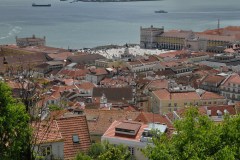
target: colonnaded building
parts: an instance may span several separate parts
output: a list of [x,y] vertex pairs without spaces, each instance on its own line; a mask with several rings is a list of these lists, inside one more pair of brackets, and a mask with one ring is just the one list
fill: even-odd
[[220,28],[213,30],[208,30],[201,32],[194,32],[190,30],[174,30],[164,31],[164,27],[158,28],[152,26],[148,28],[146,28],[140,27],[140,46],[141,48],[152,49],[167,49],[174,50],[189,49],[195,51],[204,51],[220,53],[221,52],[226,48],[230,48],[234,45],[238,45],[239,47],[240,37],[240,27],[234,27],[232,26],[224,28]]

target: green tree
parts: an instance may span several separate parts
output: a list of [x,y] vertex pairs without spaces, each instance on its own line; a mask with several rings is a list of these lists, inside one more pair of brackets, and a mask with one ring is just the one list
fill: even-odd
[[131,160],[131,155],[127,148],[128,147],[126,147],[122,145],[119,145],[115,147],[113,146],[108,147],[107,151],[106,149],[105,152],[98,156],[98,160],[117,160],[115,159],[120,160]]
[[52,104],[48,106],[50,111],[54,111],[63,110],[61,107],[55,104]]
[[230,160],[239,159],[240,151],[240,139],[239,141],[240,133],[240,116],[234,117],[226,116],[223,123],[215,124],[209,117],[205,116],[199,115],[197,108],[190,107],[186,112],[184,118],[176,121],[174,125],[176,130],[174,134],[170,137],[167,137],[165,134],[158,136],[152,140],[154,145],[150,145],[142,151],[149,159],[154,160],[164,159],[165,160],[184,160],[188,159],[193,160],[200,160],[204,159],[211,160],[223,159]]
[[127,147],[122,145],[119,145],[115,146],[106,142],[102,142],[104,143],[98,143],[92,144],[92,145],[89,149],[86,154],[82,153],[77,154],[75,160],[84,160],[82,159],[91,160],[132,160],[135,158],[133,157],[132,157]]
[[14,159],[17,160],[26,159],[26,155],[28,148],[30,133],[31,135],[29,124],[28,126],[29,117],[23,104],[18,102],[12,98],[12,94],[10,89],[5,83],[1,82],[0,83],[0,159],[6,160],[10,160]]
[[80,153],[79,152],[75,158],[75,160],[93,160],[91,157],[81,152]]
[[107,146],[100,143],[93,143],[89,149],[87,153],[87,155],[88,155],[94,159],[97,159],[98,156],[105,152],[105,147],[103,146]]

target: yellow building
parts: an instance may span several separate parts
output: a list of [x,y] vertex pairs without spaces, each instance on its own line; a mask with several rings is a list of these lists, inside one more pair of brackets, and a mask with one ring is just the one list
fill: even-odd
[[231,28],[225,28],[221,29],[221,32],[217,33],[217,31],[213,30],[201,32],[196,32],[184,30],[176,30],[164,31],[164,28],[157,28],[152,26],[149,28],[140,28],[140,47],[143,48],[150,48],[154,49],[155,48],[162,49],[179,50],[184,49],[182,48],[189,49],[195,51],[199,51],[220,52],[214,47],[224,46],[228,45],[230,43],[240,40],[239,33],[240,35],[240,29],[232,31]]
[[169,112],[178,110],[186,106],[202,106],[207,105],[209,106],[214,105],[218,105],[227,104],[227,100],[222,96],[215,93],[210,92],[201,90],[201,92],[195,91],[170,92],[169,90],[165,89],[159,89],[161,90],[153,91],[151,94],[151,106],[152,110],[156,113],[165,114]]

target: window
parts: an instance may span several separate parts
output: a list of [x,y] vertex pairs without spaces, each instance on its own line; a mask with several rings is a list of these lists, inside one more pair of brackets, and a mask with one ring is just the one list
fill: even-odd
[[134,152],[134,147],[128,147],[128,149],[131,155],[132,155],[136,154]]
[[41,152],[42,157],[43,156],[47,156],[51,155],[52,150],[51,152],[51,146],[43,146],[40,148]]
[[73,135],[72,137],[73,143],[79,143],[79,139],[78,135]]

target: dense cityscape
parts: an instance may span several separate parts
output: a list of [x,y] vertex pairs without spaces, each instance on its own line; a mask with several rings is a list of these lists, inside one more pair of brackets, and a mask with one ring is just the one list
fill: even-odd
[[[185,13],[176,9],[164,10],[150,10],[152,14],[142,12],[140,16],[154,23],[140,23],[138,19],[131,27],[136,26],[138,43],[133,40],[133,31],[125,29],[130,27],[131,22],[123,22],[122,17],[131,15],[126,12],[132,13],[136,5],[144,5],[149,3],[154,6],[158,0],[90,0],[58,0],[58,2],[44,3],[32,2],[26,10],[26,20],[21,16],[23,12],[20,5],[18,20],[13,22],[4,20],[17,16],[17,11],[12,16],[7,14],[1,19],[0,28],[0,160],[127,160],[184,160],[188,159],[199,160],[205,159],[212,160],[240,160],[240,114],[240,25],[226,24],[227,18],[232,12],[222,9],[224,13],[219,13],[216,4],[217,12],[189,12]],[[80,16],[73,12],[79,9],[75,6],[83,4],[82,8],[92,8],[88,3],[96,5],[101,9],[95,13],[105,13],[97,17],[89,14],[89,21],[74,22]],[[110,14],[102,11],[108,7],[108,3],[117,4],[111,9],[116,11],[116,21],[112,22]],[[188,28],[193,26],[184,17],[190,13],[193,19],[199,19],[199,28]],[[55,15],[62,4],[67,8],[61,16],[67,18],[59,19]],[[212,27],[207,26],[204,15],[208,14],[214,19]],[[120,6],[121,2],[130,4],[122,15]],[[169,2],[159,0],[160,4],[177,6],[174,0]],[[114,37],[114,25],[120,25],[118,29],[119,36]],[[156,23],[155,19],[163,19],[168,25]],[[183,29],[175,28],[172,24],[186,25]],[[58,25],[66,28],[61,34],[58,30]],[[110,19],[110,23],[105,25],[106,20],[100,16]],[[183,22],[177,18],[177,14],[183,16]],[[33,10],[37,10],[32,16],[27,14]],[[133,13],[132,18],[137,18],[139,13]],[[226,15],[222,26],[221,15]],[[43,19],[39,18],[39,13],[44,14]],[[73,17],[74,24],[71,20],[66,21],[69,17]],[[125,43],[114,43],[122,41],[121,33]],[[235,12],[231,20],[234,21],[236,17]],[[129,40],[123,37],[129,33]],[[85,47],[77,47],[79,42]],[[59,24],[61,20],[68,25]],[[108,37],[101,41],[102,35]],[[111,38],[112,42],[103,44]],[[154,19],[149,19],[146,15],[150,15]],[[28,28],[23,30],[24,34],[20,34],[24,27]],[[49,17],[45,17],[44,9]],[[64,44],[65,48],[56,44]],[[44,21],[49,25],[43,26]],[[49,8],[56,9],[51,12]],[[46,32],[41,32],[46,27]],[[75,27],[79,23],[80,28]],[[27,30],[28,36],[24,36]],[[85,32],[88,36],[81,34]],[[121,30],[123,26],[127,27]]]

